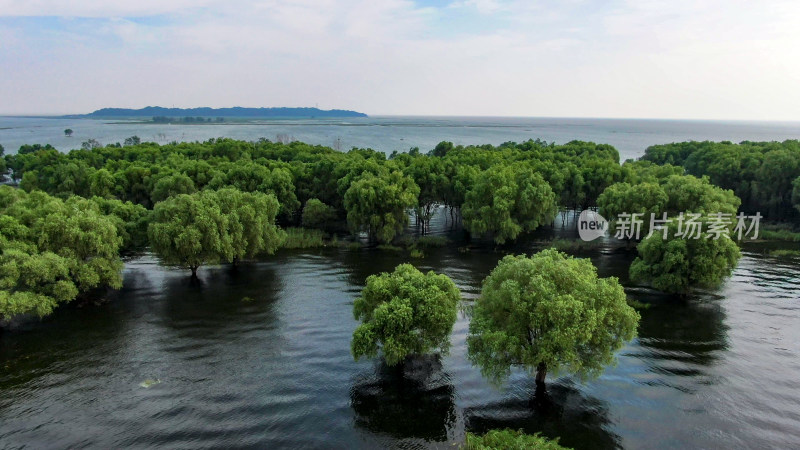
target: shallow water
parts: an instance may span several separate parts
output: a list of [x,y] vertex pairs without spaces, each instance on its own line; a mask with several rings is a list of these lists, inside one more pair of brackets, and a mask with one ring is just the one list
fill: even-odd
[[[201,268],[199,284],[191,283],[186,272],[163,268],[149,255],[126,263],[123,288],[102,306],[68,307],[45,319],[0,334],[0,447],[150,447],[375,448],[452,448],[468,431],[479,432],[507,426],[560,437],[563,444],[577,448],[787,448],[800,446],[800,300],[797,293],[800,260],[767,258],[758,247],[748,247],[732,278],[721,288],[686,301],[673,300],[628,284],[626,274],[631,256],[602,247],[588,254],[604,276],[619,276],[633,298],[652,304],[643,314],[638,337],[620,352],[618,364],[599,378],[583,384],[567,376],[550,379],[546,393],[536,392],[531,376],[517,371],[502,388],[489,385],[466,359],[467,315],[462,311],[452,333],[452,352],[440,361],[423,361],[422,385],[403,380],[373,360],[353,361],[348,348],[353,329],[352,304],[367,276],[409,261],[407,254],[373,250],[325,249],[284,252],[233,271],[227,267]],[[461,254],[455,244],[410,261],[420,268],[452,276],[468,302],[479,294],[481,282],[505,252],[531,252],[539,247],[537,239],[495,252],[489,246]]]

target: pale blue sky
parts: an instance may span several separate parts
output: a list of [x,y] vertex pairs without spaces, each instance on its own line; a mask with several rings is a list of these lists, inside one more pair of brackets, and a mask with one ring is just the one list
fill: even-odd
[[451,1],[273,0],[175,0],[102,1],[0,0],[0,114],[80,113],[104,107],[183,106],[312,106],[353,109],[372,114],[536,116],[800,120],[800,4],[795,1],[667,1],[645,0],[584,1],[458,0]]

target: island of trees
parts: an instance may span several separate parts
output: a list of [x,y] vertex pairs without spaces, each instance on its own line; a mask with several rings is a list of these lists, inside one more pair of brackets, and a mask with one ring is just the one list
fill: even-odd
[[[150,247],[166,264],[184,267],[195,273],[201,265],[237,262],[273,252],[283,244],[288,226],[327,229],[340,223],[374,242],[388,244],[400,236],[412,217],[423,234],[437,210],[451,226],[460,226],[473,237],[504,244],[553,221],[559,211],[596,208],[608,218],[624,211],[656,214],[685,212],[712,213],[761,212],[766,220],[797,223],[800,213],[800,142],[764,143],[693,142],[650,147],[639,161],[620,163],[617,150],[608,145],[576,141],[561,145],[535,140],[491,146],[457,146],[444,141],[426,154],[417,149],[390,155],[364,148],[343,152],[302,143],[249,142],[226,139],[160,145],[131,138],[122,145],[103,146],[87,140],[81,149],[62,154],[49,145],[27,145],[0,160],[0,169],[19,187],[2,186],[0,245],[3,283],[0,287],[0,315],[7,318],[25,312],[47,313],[56,305],[119,283],[120,255]],[[696,287],[715,288],[729,275],[739,259],[739,245],[730,238],[690,240],[643,233],[642,239],[632,241],[639,255],[631,267],[631,279],[666,292],[687,295]],[[43,273],[28,280],[36,271],[19,269],[27,264]],[[374,344],[360,346],[365,354],[373,354]]]

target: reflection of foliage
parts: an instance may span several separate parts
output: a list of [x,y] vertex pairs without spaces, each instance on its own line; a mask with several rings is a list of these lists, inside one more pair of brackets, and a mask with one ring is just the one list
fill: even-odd
[[[441,372],[441,364],[428,364],[423,374],[409,374],[395,368],[382,366],[377,378],[362,381],[351,389],[351,405],[356,415],[356,425],[376,433],[384,433],[400,439],[413,438],[435,441],[445,441],[448,437],[448,428],[455,422],[454,387],[448,384],[421,382],[412,378],[431,378],[448,379],[447,375]],[[433,362],[429,357],[426,362]]]
[[522,450],[526,449],[547,450],[561,450],[566,448],[558,444],[558,439],[552,440],[542,437],[537,433],[532,435],[524,434],[521,430],[517,431],[507,429],[505,430],[494,430],[490,431],[483,436],[479,436],[471,433],[467,433],[465,447],[466,450]]
[[471,433],[482,434],[495,429],[507,429],[520,430],[528,434],[540,433],[544,436],[552,439],[559,438],[559,444],[566,447],[603,449],[620,448],[620,437],[608,431],[610,421],[608,408],[605,403],[593,397],[586,396],[575,385],[558,383],[548,385],[546,390],[540,386],[528,388],[535,394],[527,399],[514,396],[496,403],[492,403],[466,408],[464,412],[466,430]]

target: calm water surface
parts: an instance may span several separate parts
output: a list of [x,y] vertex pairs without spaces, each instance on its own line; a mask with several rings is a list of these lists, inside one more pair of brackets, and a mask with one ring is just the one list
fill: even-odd
[[[353,329],[352,304],[367,276],[409,261],[407,255],[370,250],[328,249],[284,252],[233,271],[227,267],[201,268],[199,285],[191,283],[185,272],[163,268],[149,255],[126,263],[123,289],[103,306],[68,307],[45,319],[0,334],[0,448],[232,447],[289,448],[451,448],[467,432],[507,426],[561,437],[563,444],[577,448],[791,448],[800,447],[800,260],[765,257],[760,247],[747,248],[732,278],[721,288],[681,303],[627,283],[629,255],[604,248],[588,254],[603,276],[619,276],[633,298],[652,304],[643,313],[638,337],[620,352],[618,365],[585,385],[569,377],[552,378],[545,392],[536,392],[531,376],[516,371],[503,387],[490,386],[466,360],[467,308],[460,314],[452,335],[452,351],[440,361],[424,360],[405,378],[371,360],[353,361],[348,348]],[[410,261],[422,270],[434,270],[452,276],[469,303],[479,294],[481,282],[505,251],[530,252],[540,248],[535,240],[496,253],[490,247],[460,254],[453,245]],[[148,388],[140,384],[147,380],[159,381]]]
[[[377,117],[364,118],[313,120],[275,120],[254,124],[171,125],[162,124],[116,123],[108,121],[85,119],[47,119],[0,117],[0,143],[8,153],[14,153],[23,144],[48,143],[63,151],[80,147],[83,141],[93,138],[104,144],[121,142],[134,134],[147,141],[159,142],[207,140],[221,136],[247,140],[256,140],[262,137],[274,140],[281,134],[311,144],[330,146],[344,150],[354,147],[371,148],[389,153],[394,150],[405,151],[416,146],[426,152],[442,141],[451,141],[457,144],[498,144],[509,141],[522,141],[538,138],[562,144],[576,139],[611,144],[619,150],[622,160],[640,157],[649,145],[693,140],[768,141],[800,138],[800,122],[760,122],[545,118],[406,117]],[[63,131],[66,127],[74,130],[73,137],[65,137]]]

